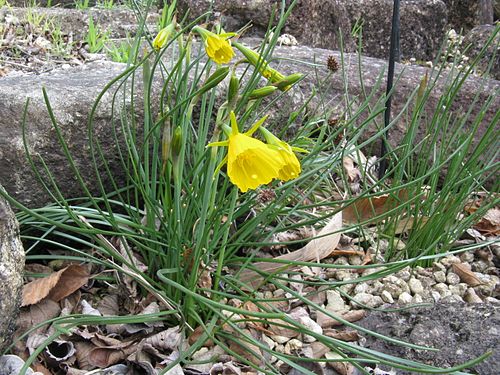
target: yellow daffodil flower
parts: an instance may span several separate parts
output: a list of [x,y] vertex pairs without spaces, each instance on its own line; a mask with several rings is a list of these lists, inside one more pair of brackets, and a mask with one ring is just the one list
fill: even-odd
[[235,54],[231,46],[231,42],[227,38],[236,34],[232,33],[216,34],[211,32],[199,26],[195,26],[192,31],[198,32],[202,38],[204,42],[206,52],[210,59],[212,59],[215,63],[220,64],[225,64],[229,63]]
[[227,171],[230,181],[238,187],[243,193],[251,189],[255,189],[260,185],[270,183],[273,179],[280,178],[280,173],[285,176],[285,172],[281,172],[286,166],[284,160],[279,151],[273,148],[261,141],[252,137],[252,134],[260,127],[267,117],[264,117],[252,126],[250,130],[240,134],[234,112],[230,112],[231,124],[231,128],[225,129],[228,136],[228,140],[209,144],[208,146],[224,146],[228,147],[228,154],[221,165],[227,162]]
[[286,181],[297,178],[301,172],[301,166],[299,161],[294,152],[294,151],[304,152],[308,151],[298,148],[293,148],[287,143],[281,140],[274,135],[265,128],[261,127],[259,129],[263,134],[270,147],[275,149],[279,153],[281,158],[282,158],[283,164],[278,173],[278,178],[283,181]]

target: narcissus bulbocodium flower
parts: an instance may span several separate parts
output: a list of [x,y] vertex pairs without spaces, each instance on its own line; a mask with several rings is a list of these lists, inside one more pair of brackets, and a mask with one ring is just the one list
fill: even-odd
[[220,64],[227,64],[234,57],[235,53],[228,38],[237,34],[231,33],[216,34],[209,31],[199,26],[195,26],[192,30],[200,34],[204,42],[206,52],[210,59],[212,59],[215,63]]
[[299,161],[294,152],[294,151],[303,152],[307,152],[306,150],[299,148],[290,146],[289,144],[281,140],[265,128],[261,127],[259,129],[263,134],[270,148],[274,149],[279,153],[281,158],[283,162],[283,166],[279,169],[278,178],[283,181],[286,181],[297,178],[301,172],[301,166]]
[[[251,189],[255,189],[260,185],[269,183],[274,179],[280,179],[287,180],[297,177],[300,172],[300,162],[297,168],[298,161],[295,156],[286,155],[277,147],[273,145],[269,145],[259,140],[252,137],[253,133],[260,127],[267,117],[267,115],[258,121],[246,133],[240,133],[238,127],[234,112],[230,112],[231,126],[223,129],[228,136],[228,140],[211,143],[207,146],[224,146],[228,147],[228,154],[219,167],[227,162],[227,173],[231,182],[237,186],[243,193]],[[296,174],[293,178],[291,174]]]

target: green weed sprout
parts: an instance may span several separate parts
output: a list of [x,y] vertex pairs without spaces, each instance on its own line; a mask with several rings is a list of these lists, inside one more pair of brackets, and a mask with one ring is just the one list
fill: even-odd
[[89,53],[97,53],[101,51],[104,47],[106,43],[109,39],[110,31],[102,31],[99,26],[94,24],[93,17],[89,15],[88,29],[85,40],[89,48]]

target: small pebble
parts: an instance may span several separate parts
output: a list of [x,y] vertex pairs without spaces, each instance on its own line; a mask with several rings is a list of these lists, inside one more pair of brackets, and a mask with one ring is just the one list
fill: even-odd
[[410,304],[412,301],[412,297],[409,293],[405,292],[404,292],[400,294],[398,298],[398,303],[403,305],[406,304]]
[[394,303],[394,300],[391,294],[387,290],[383,290],[381,294],[381,297],[384,302],[392,304]]
[[446,280],[449,285],[456,285],[460,283],[460,277],[456,274],[452,272],[449,272],[447,276],[446,275]]
[[464,303],[464,301],[460,296],[452,294],[449,294],[451,295],[442,298],[441,301],[447,303]]
[[413,294],[422,294],[424,289],[422,284],[421,281],[415,278],[411,278],[408,283],[410,289]]
[[478,296],[473,288],[468,288],[465,293],[463,297],[466,302],[471,303],[481,303],[483,302],[481,298]]
[[446,281],[446,276],[445,271],[441,270],[440,270],[433,273],[434,279],[439,283],[445,283]]

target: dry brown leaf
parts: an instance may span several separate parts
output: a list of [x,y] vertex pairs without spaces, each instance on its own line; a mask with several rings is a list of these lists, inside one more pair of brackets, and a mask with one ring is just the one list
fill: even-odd
[[177,349],[181,342],[182,336],[178,326],[176,326],[160,332],[148,338],[143,342],[147,343],[156,348],[166,350],[164,349],[172,350]]
[[500,236],[500,208],[496,207],[487,211],[487,213],[481,219],[478,223],[473,226],[480,232],[485,235],[492,236]]
[[[386,194],[379,196],[367,198],[361,198],[343,209],[343,220],[347,223],[354,223],[366,221],[385,213],[408,201],[408,194],[406,190],[402,190],[394,194]],[[377,219],[378,221],[383,219]],[[373,221],[374,224],[377,221]]]
[[361,178],[361,174],[358,168],[356,167],[355,167],[353,159],[347,156],[343,158],[343,167],[347,175],[349,183],[350,182],[355,182],[360,180]]
[[71,294],[87,283],[89,275],[86,267],[79,265],[71,265],[46,277],[35,280],[25,285],[23,289],[22,306],[26,306],[38,303],[38,302],[47,297],[56,302]]
[[89,363],[100,368],[104,368],[117,363],[123,360],[136,351],[136,345],[133,341],[124,343],[118,347],[98,347],[90,350],[88,357]]
[[352,375],[356,374],[354,366],[351,363],[347,362],[327,362],[327,365],[333,369],[340,375]]
[[89,354],[96,346],[88,342],[84,341],[75,341],[75,345],[76,351],[75,355],[77,360],[79,369],[85,370],[89,370],[95,367],[90,363],[89,358]]
[[342,330],[330,329],[326,329],[322,331],[324,335],[343,341],[351,342],[358,341],[359,339],[359,335],[357,331],[353,330]]
[[394,233],[397,234],[405,233],[413,229],[414,225],[417,224],[419,225],[424,224],[429,220],[429,218],[425,216],[423,216],[418,218],[418,220],[413,217],[409,217],[400,219],[397,223]]
[[[17,322],[18,327],[18,331],[25,331],[42,322],[56,317],[60,315],[61,309],[59,304],[51,300],[46,299],[35,305],[32,305],[27,308],[22,310]],[[47,330],[47,326],[42,326],[33,333],[42,333]]]
[[453,263],[452,266],[453,272],[457,274],[460,277],[461,281],[465,282],[466,283],[472,287],[474,287],[482,284],[481,280],[469,269],[468,269],[466,265],[462,263]]
[[[262,354],[260,348],[253,344],[247,342],[243,340],[239,340],[238,342],[232,340],[229,344],[229,349],[240,355],[252,363],[258,366],[261,365],[262,358]],[[247,329],[243,329],[242,332],[248,336],[252,337],[252,333]]]
[[[203,326],[199,326],[194,329],[193,333],[189,336],[188,341],[189,345],[193,345],[205,332]],[[204,347],[213,347],[214,343],[212,339],[208,338],[203,344]]]
[[[323,328],[329,328],[333,326],[340,326],[344,324],[336,319],[332,318],[321,312],[317,312],[317,323]],[[354,322],[360,320],[366,316],[366,310],[353,310],[340,314],[338,317],[349,322]]]
[[[321,230],[318,234],[316,238],[312,239],[307,245],[300,249],[290,253],[279,256],[273,259],[283,261],[303,261],[301,262],[319,261],[329,256],[334,251],[338,244],[341,236],[339,232],[342,226],[342,212],[337,212]],[[248,285],[248,289],[257,288],[263,279],[257,272],[250,270],[244,270],[240,275],[240,280]],[[283,263],[278,263],[259,262],[253,266],[266,273],[272,273],[291,267]]]

